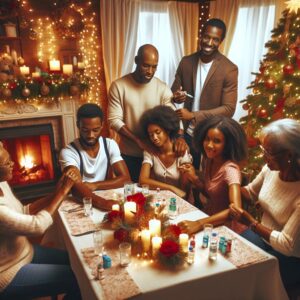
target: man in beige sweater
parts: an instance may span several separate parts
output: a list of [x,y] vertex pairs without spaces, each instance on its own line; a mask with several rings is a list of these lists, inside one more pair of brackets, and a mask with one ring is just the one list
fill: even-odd
[[[175,109],[171,101],[172,93],[169,87],[163,82],[154,76],[157,68],[159,55],[157,50],[153,45],[147,44],[140,47],[135,58],[136,67],[134,72],[126,75],[114,81],[111,85],[109,92],[108,119],[110,127],[120,134],[120,147],[122,156],[126,163],[133,181],[138,182],[143,156],[143,150],[149,148],[138,136],[139,120],[143,112],[158,105],[167,105]],[[178,153],[184,152],[186,148],[183,138],[178,140],[177,147]]]

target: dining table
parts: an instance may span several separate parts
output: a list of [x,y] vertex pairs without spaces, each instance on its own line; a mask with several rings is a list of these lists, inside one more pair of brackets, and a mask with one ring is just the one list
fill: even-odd
[[[218,235],[232,239],[231,253],[223,254],[218,250],[217,259],[213,261],[209,259],[209,248],[202,248],[203,232],[195,233],[194,263],[190,264],[185,263],[177,267],[170,267],[158,264],[150,257],[138,254],[132,255],[131,262],[127,267],[121,267],[119,257],[118,244],[114,239],[114,230],[108,226],[102,226],[102,220],[107,212],[94,208],[91,217],[85,217],[82,204],[74,200],[72,196],[68,196],[61,205],[56,220],[59,232],[70,257],[71,266],[78,280],[83,300],[101,299],[106,300],[129,299],[209,299],[223,299],[238,300],[257,299],[284,300],[288,298],[280,277],[279,266],[277,259],[254,245],[224,225],[214,228]],[[169,198],[177,198],[178,214],[172,221],[173,225],[183,220],[195,220],[206,217],[206,214],[186,201],[169,191],[160,191],[162,201],[168,204]],[[102,229],[104,253],[111,258],[111,267],[101,272],[101,279],[98,278],[97,263],[99,259],[94,250],[93,233],[100,225]],[[118,199],[123,197],[123,188],[119,189],[96,191],[96,194],[106,199]]]

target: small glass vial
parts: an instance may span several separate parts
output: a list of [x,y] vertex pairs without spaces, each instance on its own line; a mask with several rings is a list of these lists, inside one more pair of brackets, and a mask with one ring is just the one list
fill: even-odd
[[226,250],[226,254],[230,253],[232,248],[232,239],[227,239]]
[[192,235],[190,242],[190,246],[194,248],[194,250],[196,246],[195,235]]
[[154,212],[155,216],[158,216],[160,208],[160,203],[158,202],[156,202],[154,208]]
[[218,245],[219,252],[220,250],[223,254],[223,250],[225,242],[225,237],[223,236],[222,235],[219,239],[219,247]]
[[168,214],[170,219],[172,219],[176,218],[177,214],[177,209],[176,198],[171,198],[170,200]]
[[155,201],[155,203],[159,202],[157,203],[161,204],[162,198],[160,191],[160,188],[156,188]]
[[191,246],[189,246],[189,248],[187,260],[188,264],[193,264],[194,262],[194,255],[195,257],[194,248]]
[[209,249],[209,259],[215,261],[217,258],[218,245],[217,240],[217,234],[218,233],[214,232],[213,231],[212,236]]

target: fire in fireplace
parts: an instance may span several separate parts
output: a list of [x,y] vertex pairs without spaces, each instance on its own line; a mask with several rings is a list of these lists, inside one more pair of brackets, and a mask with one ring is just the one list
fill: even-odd
[[33,126],[18,127],[0,128],[0,138],[4,146],[9,153],[14,162],[13,177],[9,183],[13,188],[16,194],[22,199],[26,199],[33,198],[44,195],[52,190],[58,177],[58,171],[59,173],[55,151],[52,124],[44,124],[43,125]]

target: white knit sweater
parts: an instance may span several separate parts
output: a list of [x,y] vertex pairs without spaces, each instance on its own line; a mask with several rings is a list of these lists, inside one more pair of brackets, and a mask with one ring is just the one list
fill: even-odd
[[33,250],[32,246],[25,236],[35,236],[43,234],[47,228],[51,225],[53,221],[51,216],[47,211],[43,210],[35,215],[30,215],[26,214],[26,207],[21,204],[13,194],[7,182],[0,182],[0,188],[3,192],[3,196],[0,196],[0,292],[4,290],[5,288],[12,280],[21,267],[31,262],[33,255]]
[[270,243],[273,248],[284,255],[291,256],[300,257],[300,181],[294,182],[285,182],[280,179],[278,171],[272,171],[265,165],[262,170],[254,180],[246,187],[254,200],[258,200],[263,210],[262,224],[273,230],[270,237]]

